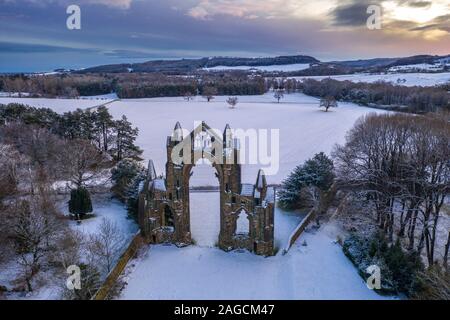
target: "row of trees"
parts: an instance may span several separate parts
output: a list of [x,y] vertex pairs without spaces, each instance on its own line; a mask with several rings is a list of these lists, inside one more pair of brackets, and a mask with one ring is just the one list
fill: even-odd
[[206,76],[201,78],[193,77],[166,77],[160,76],[156,79],[142,80],[136,83],[133,81],[123,81],[118,84],[117,93],[120,98],[143,98],[175,96],[193,96],[200,95],[204,97],[209,97],[209,102],[214,95],[259,95],[265,93],[265,82],[263,77],[232,76],[226,76],[222,77],[216,76]]
[[72,74],[31,76],[17,75],[0,77],[0,83],[3,91],[12,92],[26,92],[32,95],[73,97],[106,94],[112,92],[116,92],[120,98],[148,98],[152,97],[198,95],[208,97],[209,102],[214,95],[261,95],[272,89],[289,93],[300,91],[308,95],[323,97],[330,96],[338,100],[353,102],[359,104],[396,108],[413,113],[423,113],[446,109],[450,109],[448,89],[444,86],[440,87],[408,87],[385,82],[369,83],[357,83],[349,81],[339,81],[328,78],[320,81],[312,79],[301,79],[271,78],[266,80],[263,76],[234,73],[211,73],[188,76],[174,76],[154,73],[148,74],[121,73],[117,74],[92,74],[84,75]]
[[[82,270],[82,290],[66,291],[67,298],[89,299],[96,291],[101,282],[110,271],[124,244],[120,231],[111,221],[101,221],[99,232],[88,236],[74,232],[60,212],[56,194],[62,182],[71,189],[71,198],[69,202],[69,211],[80,216],[92,211],[92,204],[89,193],[92,188],[103,188],[98,183],[99,179],[108,177],[116,162],[135,161],[140,158],[141,151],[134,144],[137,132],[126,119],[113,120],[106,107],[95,110],[80,110],[60,115],[48,109],[38,109],[16,104],[0,105],[0,221],[0,262],[16,261],[20,267],[19,276],[14,282],[15,287],[5,290],[24,291],[34,291],[42,278],[67,277],[66,268],[71,265],[79,265]],[[65,281],[60,279],[61,285],[65,285]],[[0,288],[0,292],[6,288]]]
[[331,96],[338,100],[352,102],[363,105],[386,106],[395,107],[402,111],[417,113],[435,112],[441,110],[450,110],[450,94],[444,88],[432,87],[410,87],[395,85],[386,82],[368,83],[357,83],[349,81],[339,81],[331,79],[325,79],[321,81],[310,79],[305,79],[299,85],[299,89],[306,94],[319,97]]
[[3,91],[8,92],[27,93],[32,95],[54,97],[61,96],[75,98],[79,96],[86,96],[107,94],[111,92],[116,85],[117,79],[104,77],[100,75],[63,75],[35,75],[31,76],[23,75],[13,75],[0,77],[0,83]]
[[[433,266],[437,261],[436,249],[439,225],[446,199],[450,191],[450,147],[449,143],[450,127],[445,119],[434,117],[420,117],[401,114],[392,114],[376,115],[372,114],[360,119],[348,135],[346,144],[337,148],[334,154],[339,182],[344,187],[364,194],[368,202],[374,205],[377,223],[393,242],[395,236],[405,240],[407,249],[422,253],[425,249],[428,265]],[[441,247],[442,263],[447,265],[448,247]]]
[[[16,260],[21,269],[14,288],[3,288],[3,290],[34,291],[39,285],[39,279],[57,277],[64,290],[64,298],[77,299],[89,299],[98,289],[105,277],[111,270],[125,243],[118,226],[104,218],[95,234],[85,235],[73,231],[59,211],[56,196],[62,182],[70,188],[69,211],[79,219],[93,210],[90,192],[95,188],[97,192],[105,188],[98,182],[108,178],[112,168],[114,186],[112,191],[118,197],[120,185],[124,191],[121,201],[130,202],[129,207],[135,213],[139,179],[143,177],[144,170],[139,163],[141,151],[134,143],[138,131],[124,118],[115,121],[104,106],[94,110],[78,110],[60,115],[48,109],[38,109],[16,104],[0,106],[0,219],[6,223],[0,225],[0,260]],[[81,268],[81,290],[67,290],[65,286],[66,268],[74,264]],[[134,164],[141,175],[126,173],[126,163]],[[133,196],[135,203],[130,203]]]
[[74,74],[26,76],[22,75],[6,76],[0,77],[0,86],[5,92],[25,93],[35,96],[41,96],[54,97],[61,96],[75,98],[81,96],[101,95],[116,92],[120,98],[143,98],[175,96],[183,96],[189,93],[194,96],[199,95],[208,96],[221,95],[258,95],[266,92],[264,77],[248,76],[244,74],[225,74],[221,75],[207,74],[200,76],[173,76],[154,73],[150,74],[140,74],[128,73],[126,74],[108,74],[82,75]]
[[[74,190],[78,190],[78,185],[82,185],[95,178],[93,173],[104,165],[107,169],[111,163],[105,158],[97,158],[101,153],[88,141],[77,140],[71,141],[50,133],[48,129],[21,123],[11,123],[0,126],[0,221],[0,262],[15,261],[18,265],[18,276],[12,283],[15,287],[2,289],[19,292],[22,291],[34,291],[43,280],[60,279],[61,286],[65,285],[66,268],[71,265],[77,265],[83,267],[83,292],[68,292],[71,298],[80,297],[88,298],[96,289],[100,282],[110,271],[119,249],[124,245],[117,227],[109,221],[102,222],[99,233],[87,236],[75,232],[69,228],[68,222],[60,213],[54,186],[57,181],[70,181]],[[86,285],[87,278],[92,280],[91,285]]]
[[139,160],[142,152],[135,144],[138,133],[138,129],[133,127],[124,115],[120,120],[114,120],[106,107],[101,106],[93,110],[88,109],[84,110],[79,109],[72,112],[67,112],[61,115],[49,109],[31,107],[19,104],[9,104],[7,105],[0,105],[0,123],[6,124],[18,122],[29,125],[35,125],[39,127],[44,128],[57,135],[63,138],[73,140],[85,140],[91,142],[100,151],[111,156],[114,160],[119,161],[126,158],[130,158]]
[[[15,146],[17,149],[31,157],[32,161],[40,165],[39,170],[54,181],[61,180],[67,181],[71,189],[71,199],[69,203],[69,210],[77,219],[81,219],[88,213],[93,211],[90,194],[86,187],[105,176],[105,170],[111,168],[115,163],[127,160],[137,162],[141,160],[142,150],[136,146],[135,142],[138,132],[125,117],[119,120],[114,120],[105,107],[100,107],[95,110],[78,110],[60,115],[48,109],[38,109],[16,104],[11,104],[6,106],[0,106],[0,118],[4,125],[2,130],[4,134],[3,139],[6,144]],[[7,188],[13,188],[18,181],[7,183]]]

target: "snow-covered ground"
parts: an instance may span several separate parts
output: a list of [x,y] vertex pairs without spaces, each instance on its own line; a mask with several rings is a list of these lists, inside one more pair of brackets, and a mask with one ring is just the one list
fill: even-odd
[[247,70],[245,71],[251,70],[260,71],[273,72],[277,71],[286,72],[304,70],[309,68],[311,64],[289,64],[287,65],[279,65],[257,66],[218,66],[210,68],[205,68],[202,70],[213,71],[236,70]]
[[[330,78],[341,81],[348,80],[355,82],[363,82],[372,83],[380,81],[390,82],[394,84],[398,84],[406,86],[432,86],[445,84],[450,82],[450,72],[442,73],[399,73],[377,74],[357,74],[345,75],[323,76],[295,77],[296,79],[300,80],[305,78],[309,78],[319,80]],[[404,83],[403,80],[407,80]]]
[[[92,196],[93,204],[93,217],[82,221],[81,224],[77,224],[77,222],[72,220],[69,223],[70,227],[74,230],[80,231],[87,235],[97,233],[100,225],[102,222],[103,218],[105,218],[116,224],[127,243],[134,235],[138,231],[138,227],[134,220],[129,217],[126,208],[123,203],[115,199],[111,199],[111,195],[109,194],[96,194]],[[60,210],[64,215],[69,216],[67,201],[69,197],[65,196],[59,201],[60,205]]]
[[118,99],[118,97],[116,93],[110,93],[108,94],[92,96],[80,96],[80,99],[95,100],[113,100]]
[[[128,299],[156,299],[160,298],[201,299],[229,298],[236,299],[376,299],[381,297],[367,289],[355,269],[343,254],[341,248],[333,242],[335,235],[323,228],[315,234],[308,233],[301,237],[285,257],[280,253],[286,245],[288,237],[300,221],[301,216],[276,210],[275,225],[276,247],[280,250],[277,256],[265,258],[245,252],[226,253],[214,247],[218,234],[218,193],[191,193],[191,215],[193,236],[198,245],[180,249],[173,246],[151,246],[146,257],[133,262],[137,265],[129,270],[128,284],[121,298]],[[252,129],[280,129],[280,168],[277,174],[267,177],[268,183],[280,183],[290,173],[293,168],[320,151],[330,152],[335,144],[344,142],[346,133],[360,116],[373,112],[384,112],[347,103],[340,103],[339,108],[326,113],[318,108],[318,99],[300,94],[287,94],[281,103],[276,103],[271,92],[265,95],[239,97],[240,101],[236,109],[229,109],[225,97],[219,97],[209,103],[199,97],[189,103],[182,98],[137,99],[116,101],[107,106],[116,119],[124,114],[140,131],[137,142],[144,151],[144,159],[154,159],[158,175],[163,173],[166,160],[166,137],[170,135],[176,122],[180,121],[184,129],[193,130],[195,121],[205,120],[211,127],[222,131],[228,122],[232,128]],[[73,222],[70,226],[86,233],[91,233],[96,231],[103,216],[115,220],[125,234],[131,235],[138,229],[132,220],[127,219],[125,208],[118,202],[106,198],[103,202],[94,200],[95,217],[77,225]],[[97,105],[97,100],[35,99],[13,99],[37,107],[49,107],[59,112]],[[212,169],[199,166],[194,169],[193,185],[217,185]],[[243,165],[243,182],[255,182],[258,169],[263,165]],[[305,239],[308,246],[301,246]]]
[[[227,252],[207,246],[197,245],[180,248],[170,245],[151,246],[144,255],[130,263],[125,280],[127,284],[121,294],[120,299],[188,299],[201,300],[224,299],[383,299],[383,297],[368,289],[349,260],[345,257],[339,245],[334,243],[337,231],[330,225],[314,233],[310,231],[302,236],[286,255],[282,255],[280,250],[276,256],[265,258],[242,250]],[[205,220],[217,219],[218,209],[211,213],[210,204],[214,202],[218,206],[218,194],[206,193],[193,193],[191,207],[191,222],[194,236],[195,225],[199,226],[197,232],[211,235],[210,230],[200,228],[205,224]],[[290,233],[302,219],[300,215],[284,212],[276,208],[275,229],[276,247],[283,248]],[[214,235],[217,239],[218,229]]]
[[[153,159],[158,174],[164,174],[167,159],[166,148],[166,138],[171,134],[176,122],[180,121],[183,128],[192,131],[196,121],[204,121],[213,128],[223,131],[227,123],[234,129],[256,129],[260,135],[265,130],[279,130],[279,169],[276,173],[267,177],[269,185],[281,183],[295,167],[315,154],[322,151],[330,153],[336,143],[344,143],[346,132],[351,129],[358,118],[372,112],[380,113],[384,111],[363,107],[350,103],[339,103],[339,108],[325,112],[319,108],[319,99],[298,93],[285,95],[280,104],[276,102],[272,93],[258,96],[239,96],[239,102],[236,109],[230,109],[226,102],[227,96],[220,96],[209,103],[200,97],[188,102],[181,97],[171,98],[137,99],[121,100],[108,104],[108,108],[116,119],[124,115],[140,130],[137,143],[144,151],[145,160]],[[0,103],[18,102],[40,107],[49,107],[58,112],[90,107],[97,104],[97,100],[37,99],[24,99],[0,98]],[[242,166],[243,183],[254,183],[259,169],[264,168],[267,174],[270,164],[251,164],[247,163]],[[199,172],[200,177],[194,186],[211,185],[215,183],[213,174]],[[276,156],[271,166],[276,168]],[[270,140],[261,138],[258,142]]]
[[102,99],[66,99],[34,98],[27,98],[5,97],[0,97],[0,104],[18,103],[35,107],[40,108],[49,108],[60,114],[78,109],[86,109],[96,107],[103,104],[110,102],[116,98]]
[[[112,103],[108,107],[115,118],[121,117],[124,113],[129,120],[140,129],[137,143],[144,151],[145,160],[153,159],[158,174],[164,173],[167,158],[166,151],[166,138],[171,134],[176,122],[179,121],[184,129],[193,130],[195,122],[204,120],[208,125],[223,132],[226,124],[230,124],[232,129],[257,129],[260,134],[264,130],[279,130],[279,170],[273,175],[268,176],[268,183],[273,184],[280,183],[298,165],[315,154],[322,151],[328,153],[332,151],[334,144],[345,142],[345,134],[353,125],[358,118],[371,112],[384,112],[379,110],[362,107],[351,103],[339,103],[339,107],[327,113],[319,108],[319,100],[315,98],[301,94],[287,94],[280,104],[276,103],[273,94],[269,93],[261,96],[251,96],[239,97],[239,103],[235,109],[230,109],[225,101],[227,97],[217,97],[213,102],[207,103],[202,97],[188,103],[182,98],[166,98],[123,100]],[[268,174],[270,164],[251,164],[246,163],[242,168],[243,183],[255,183],[258,170],[262,167]],[[210,185],[214,175],[206,173],[203,177],[198,179],[198,185]],[[260,142],[269,140],[260,138]]]
[[[54,272],[50,269],[45,269],[36,275],[33,282],[35,285],[33,292],[7,292],[5,295],[6,299],[11,300],[57,300],[61,299],[62,289],[61,283],[64,283],[65,279],[61,278],[61,275]],[[15,260],[11,260],[0,265],[0,285],[4,286],[10,290],[17,286],[16,279],[22,277],[22,266]]]
[[[128,218],[127,211],[123,204],[116,200],[110,198],[109,194],[105,195],[97,194],[93,196],[94,217],[85,220],[79,225],[74,221],[69,221],[69,226],[74,230],[84,233],[85,235],[96,234],[104,217],[116,224],[122,236],[124,250],[138,230],[138,226],[132,219]],[[36,275],[34,280],[35,286],[34,291],[30,293],[16,292],[9,292],[5,295],[7,299],[53,300],[61,300],[62,286],[65,282],[65,275],[57,272],[51,268],[46,268]],[[16,279],[20,276],[21,267],[14,258],[0,265],[0,284],[10,289],[14,288]],[[67,196],[61,196],[59,200],[59,209],[63,214],[68,215]]]

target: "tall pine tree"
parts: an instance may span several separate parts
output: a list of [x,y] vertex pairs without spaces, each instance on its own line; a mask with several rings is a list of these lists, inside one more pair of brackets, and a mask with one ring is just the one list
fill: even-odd
[[126,116],[122,116],[122,119],[114,122],[116,134],[115,141],[116,139],[115,149],[110,151],[114,152],[114,156],[118,162],[124,159],[142,160],[141,155],[142,151],[139,147],[135,145],[135,141],[138,135],[138,128],[133,128],[131,123],[127,120]]
[[112,117],[108,110],[105,106],[101,106],[97,108],[96,115],[95,119],[97,128],[99,128],[100,132],[100,142],[101,146],[99,146],[103,151],[107,152],[109,148],[109,144],[110,136],[112,133],[114,122]]

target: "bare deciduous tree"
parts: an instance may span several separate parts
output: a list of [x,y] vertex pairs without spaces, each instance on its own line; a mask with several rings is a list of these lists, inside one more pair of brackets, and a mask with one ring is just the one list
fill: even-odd
[[63,175],[78,188],[85,186],[86,183],[99,177],[108,164],[108,160],[105,155],[101,153],[90,143],[84,140],[74,140],[69,142],[66,148],[60,155],[60,162]]
[[28,202],[23,200],[17,202],[13,208],[15,211],[11,214],[12,226],[15,248],[18,255],[18,262],[22,268],[22,275],[27,287],[28,292],[33,290],[32,281],[33,277],[39,272],[42,263],[53,244],[54,239],[57,235],[58,226],[54,216],[50,213],[42,211],[40,200],[33,196],[33,201]]
[[194,99],[194,97],[192,93],[193,92],[187,92],[185,93],[184,94],[184,99],[189,102],[190,101]]
[[236,97],[229,97],[227,100],[227,102],[232,110],[233,109],[234,109],[238,103],[238,98]]
[[117,224],[106,218],[103,218],[97,233],[90,236],[88,246],[92,261],[97,261],[97,265],[100,265],[105,272],[109,273],[112,269],[114,263],[120,254],[124,244],[124,239]]
[[327,113],[329,109],[338,107],[338,104],[336,100],[333,96],[326,96],[320,100],[320,104],[319,107],[321,108],[325,108],[325,110]]
[[450,149],[448,142],[450,135],[450,127],[446,121],[441,119],[398,114],[386,114],[384,115],[369,115],[358,121],[348,136],[346,146],[336,148],[335,157],[338,170],[338,176],[342,184],[351,189],[366,192],[367,198],[374,206],[378,225],[388,236],[389,240],[394,241],[394,226],[398,226],[398,237],[403,238],[406,232],[408,239],[407,249],[416,251],[420,253],[425,249],[428,265],[435,264],[437,232],[439,220],[444,202],[450,190],[450,165],[449,161]]
[[284,89],[277,89],[274,94],[274,98],[277,99],[278,104],[282,98],[283,100],[284,96]]
[[203,98],[207,100],[207,102],[209,102],[214,99],[214,95],[215,97],[218,93],[218,90],[214,87],[208,86],[203,89]]
[[80,281],[81,287],[80,289],[69,290],[64,283],[63,287],[63,298],[70,300],[91,300],[102,285],[100,273],[94,265],[78,264],[80,268],[81,273],[81,277]]
[[18,184],[18,169],[20,162],[21,157],[18,152],[11,147],[11,146],[0,144],[0,200],[4,199],[3,198],[16,192]]

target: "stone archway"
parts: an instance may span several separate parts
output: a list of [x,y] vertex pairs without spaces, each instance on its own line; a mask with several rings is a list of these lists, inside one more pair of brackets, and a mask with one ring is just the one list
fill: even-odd
[[213,247],[217,246],[218,237],[220,232],[220,195],[219,191],[220,185],[217,177],[217,171],[208,160],[203,159],[198,161],[190,173],[189,186],[189,202],[190,226],[191,236],[195,244],[202,247]]
[[[239,143],[232,136],[230,127],[227,125],[222,136],[210,128],[206,123],[202,122],[191,133],[184,137],[181,125],[177,123],[171,136],[167,138],[167,152],[166,175],[165,179],[158,179],[152,161],[149,162],[148,174],[139,197],[139,220],[142,233],[150,243],[172,242],[181,245],[188,245],[192,243],[191,230],[189,187],[191,172],[198,159],[208,159],[215,168],[220,187],[220,230],[218,242],[219,247],[225,250],[244,248],[261,255],[273,255],[275,189],[267,185],[266,179],[261,169],[255,185],[241,183],[241,166],[239,162]],[[247,238],[236,234],[237,210],[244,209],[247,213],[249,221],[249,232]],[[173,228],[168,228],[163,215],[166,209],[169,205],[174,218]]]
[[236,224],[235,235],[248,236],[250,235],[250,228],[251,224],[250,220],[250,216],[247,211],[243,208],[242,208],[236,212]]

